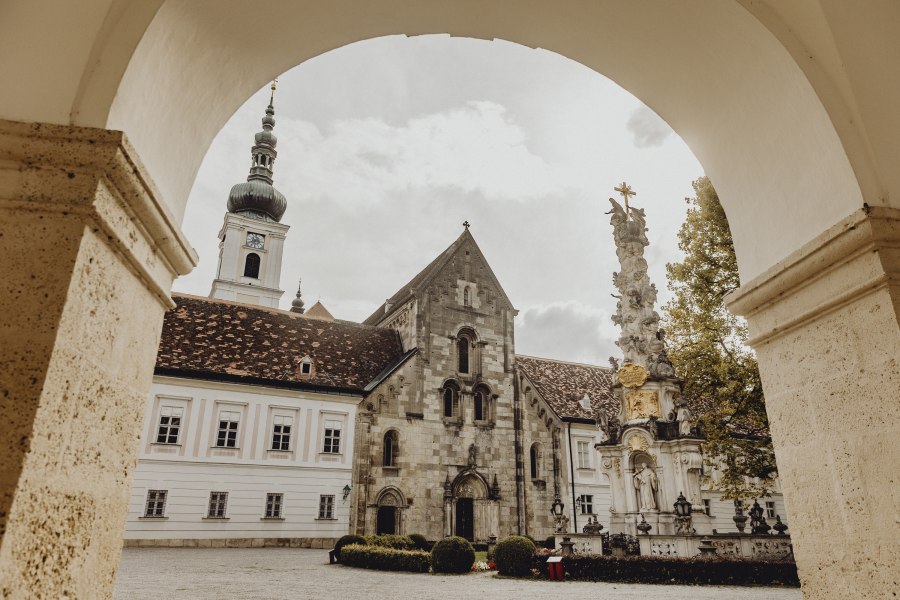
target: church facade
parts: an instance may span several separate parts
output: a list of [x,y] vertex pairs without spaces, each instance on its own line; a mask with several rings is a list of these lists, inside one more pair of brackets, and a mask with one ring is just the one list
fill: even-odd
[[[288,202],[273,186],[275,153],[274,110],[270,103],[253,147],[249,181],[233,186],[220,236],[219,266],[209,299],[175,294],[176,307],[165,319],[134,480],[125,538],[131,545],[269,545],[326,547],[342,534],[419,533],[432,540],[456,534],[476,542],[517,533],[544,540],[560,526],[550,511],[555,505],[564,512],[564,529],[577,532],[590,522],[602,523],[608,532],[617,519],[610,484],[635,477],[632,466],[618,474],[597,450],[609,446],[609,422],[622,418],[612,369],[515,354],[515,309],[467,226],[453,243],[360,324],[335,319],[320,303],[306,311],[298,290],[290,311],[278,310],[282,249],[288,226],[280,222]],[[704,523],[721,531],[734,531],[732,506],[705,489],[690,491]],[[767,514],[785,516],[781,497],[766,499]],[[656,497],[663,509],[675,499],[668,490]],[[663,480],[662,464],[651,465]]]

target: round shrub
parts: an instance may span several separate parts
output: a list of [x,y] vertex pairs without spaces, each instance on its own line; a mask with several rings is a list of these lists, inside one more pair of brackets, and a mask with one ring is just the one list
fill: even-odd
[[527,537],[519,536],[509,536],[499,541],[494,554],[494,558],[499,574],[503,575],[519,577],[530,575],[536,548],[534,542]]
[[408,538],[412,541],[413,545],[413,549],[420,550],[429,550],[429,545],[426,538],[422,535],[417,533],[408,534]]
[[367,541],[364,537],[357,535],[344,535],[335,543],[334,550],[335,559],[339,562],[341,561],[341,550],[344,546],[352,544],[366,545]]
[[450,536],[438,541],[434,546],[431,553],[432,569],[434,573],[466,573],[471,570],[475,560],[475,553],[473,547],[466,539],[456,536]]

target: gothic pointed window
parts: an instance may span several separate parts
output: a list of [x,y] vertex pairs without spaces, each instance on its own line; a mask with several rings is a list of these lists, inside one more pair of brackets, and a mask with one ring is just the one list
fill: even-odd
[[484,415],[485,402],[483,390],[477,390],[474,394],[474,417],[475,421],[481,421],[485,420]]
[[471,292],[469,287],[468,286],[464,288],[463,297],[463,305],[467,307],[471,307]]
[[261,260],[259,255],[252,252],[246,255],[244,270],[244,277],[259,278]]

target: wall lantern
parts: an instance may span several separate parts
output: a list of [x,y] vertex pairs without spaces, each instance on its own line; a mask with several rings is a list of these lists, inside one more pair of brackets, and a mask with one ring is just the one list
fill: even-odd
[[349,484],[345,484],[344,488],[343,489],[343,500],[346,501],[351,491],[351,488]]
[[551,506],[551,514],[555,517],[559,518],[563,515],[564,505],[561,501],[559,494],[557,493]]
[[692,513],[692,504],[688,502],[682,493],[680,493],[677,500],[674,504],[674,511],[677,517],[689,517]]

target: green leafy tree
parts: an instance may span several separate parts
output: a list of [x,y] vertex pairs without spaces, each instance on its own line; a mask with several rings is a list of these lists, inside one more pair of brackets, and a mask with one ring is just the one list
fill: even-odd
[[739,277],[730,228],[716,192],[708,178],[703,177],[692,183],[696,196],[685,200],[690,206],[686,219],[679,232],[679,247],[686,255],[684,261],[667,264],[668,284],[674,298],[663,307],[665,328],[669,342],[669,356],[678,374],[684,381],[684,395],[694,415],[701,421],[707,437],[704,448],[708,466],[716,468],[721,476],[715,484],[725,498],[738,499],[767,496],[777,471],[756,356],[746,345],[747,329],[744,320],[730,313],[724,306],[724,297],[739,286]]

